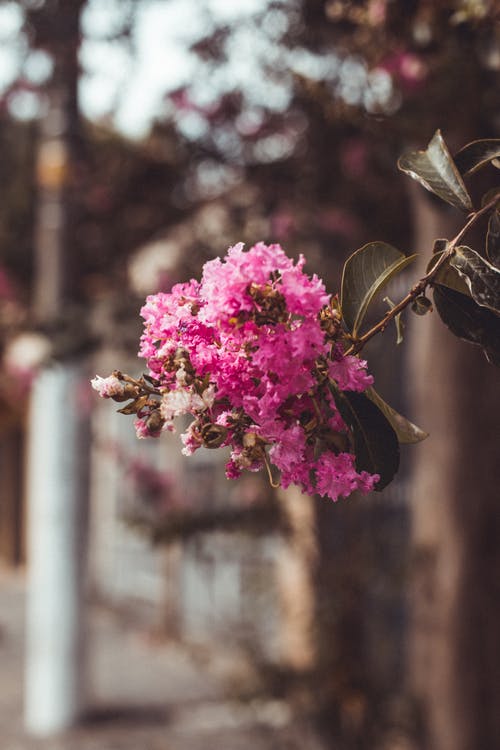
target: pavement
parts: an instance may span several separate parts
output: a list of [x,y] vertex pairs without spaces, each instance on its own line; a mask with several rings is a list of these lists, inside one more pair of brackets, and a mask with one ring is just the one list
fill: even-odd
[[0,750],[325,750],[307,716],[299,716],[289,702],[247,690],[247,679],[233,664],[230,669],[221,659],[187,649],[176,643],[150,637],[143,624],[139,625],[105,607],[94,605],[89,607],[89,673],[91,689],[86,719],[79,726],[56,736],[38,738],[27,735],[23,726],[23,680],[25,584],[23,574],[0,571]]

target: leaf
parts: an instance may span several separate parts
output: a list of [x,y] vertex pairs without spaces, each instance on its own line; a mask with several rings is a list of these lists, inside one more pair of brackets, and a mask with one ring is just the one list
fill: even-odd
[[117,411],[122,414],[127,415],[135,414],[146,405],[149,397],[146,395],[142,395],[127,404],[126,406],[119,409]]
[[432,253],[435,254],[440,253],[440,254],[446,250],[447,250],[449,244],[449,240],[447,239],[437,239],[434,241]]
[[357,471],[366,471],[372,474],[379,474],[380,478],[375,490],[380,491],[391,482],[399,467],[399,446],[395,431],[386,417],[375,403],[363,393],[341,391],[330,381],[330,388],[339,412],[353,434]]
[[147,382],[154,387],[158,387],[160,385],[160,381],[152,376],[146,373],[142,373],[142,378]]
[[359,249],[349,257],[344,266],[341,287],[341,309],[344,320],[349,330],[356,337],[369,305],[374,298],[393,277],[401,271],[415,259],[416,255],[406,256],[398,250],[387,243],[379,242],[371,242]]
[[381,396],[376,392],[374,388],[369,387],[364,392],[369,399],[377,406],[387,419],[394,431],[399,442],[405,444],[410,444],[419,442],[428,437],[428,433],[423,430],[399,413],[383,400]]
[[135,414],[137,413],[136,400],[129,402],[126,406],[121,408],[117,410],[119,414],[120,413],[126,415],[130,415]]
[[496,268],[500,268],[500,211],[494,211],[491,216],[489,221],[486,242],[486,253],[489,260]]
[[481,207],[485,206],[496,198],[500,201],[500,187],[498,186],[489,190],[482,196],[481,201]]
[[455,154],[454,159],[456,165],[463,177],[473,173],[489,162],[500,157],[500,139],[484,139],[474,141],[468,144]]
[[498,317],[489,310],[476,304],[473,299],[453,290],[439,286],[434,289],[434,302],[439,315],[454,335],[471,343],[481,346],[490,362],[500,367],[500,327]]
[[[438,269],[431,283],[433,284],[439,284],[459,292],[467,296],[470,296],[470,291],[465,281],[455,268],[451,266],[449,260]],[[436,264],[443,253],[439,252],[432,256],[427,268],[427,273],[429,273]]]
[[[401,313],[399,313],[395,316],[394,321],[396,329],[396,345],[400,345],[404,339],[403,334],[404,328],[404,324],[401,318]],[[387,296],[382,299],[388,304],[390,311],[395,307],[395,303]]]
[[468,212],[473,210],[472,202],[458,170],[442,137],[441,132],[437,130],[425,151],[416,151],[405,154],[399,159],[398,164],[399,169],[406,173],[421,184],[428,190],[452,205]]
[[472,249],[465,246],[458,246],[450,260],[450,264],[463,276],[473,298],[478,305],[488,308],[494,312],[500,314],[500,270],[496,268]]

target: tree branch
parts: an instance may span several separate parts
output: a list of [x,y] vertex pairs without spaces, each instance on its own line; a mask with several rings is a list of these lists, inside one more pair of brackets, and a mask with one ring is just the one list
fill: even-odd
[[496,207],[500,200],[500,192],[495,197],[479,210],[471,214],[467,222],[457,235],[450,241],[447,248],[430,271],[415,284],[404,298],[387,312],[385,316],[367,332],[353,342],[352,346],[347,350],[346,354],[358,354],[368,341],[378,333],[382,332],[393,319],[418,297],[424,293],[427,288],[432,282],[440,268],[452,257],[458,245],[469,230],[481,217]]

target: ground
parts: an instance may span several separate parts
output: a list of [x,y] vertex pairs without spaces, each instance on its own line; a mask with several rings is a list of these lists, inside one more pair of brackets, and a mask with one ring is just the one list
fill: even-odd
[[86,720],[78,727],[56,737],[38,738],[27,736],[23,728],[23,637],[25,586],[22,572],[15,574],[3,571],[0,575],[0,732],[2,750],[322,750],[322,745],[306,717],[299,717],[288,702],[263,696],[243,699],[234,685],[229,685],[226,670],[217,667],[213,659],[204,658],[175,644],[151,638],[135,624],[105,607],[93,605],[89,609],[89,668],[91,695]]

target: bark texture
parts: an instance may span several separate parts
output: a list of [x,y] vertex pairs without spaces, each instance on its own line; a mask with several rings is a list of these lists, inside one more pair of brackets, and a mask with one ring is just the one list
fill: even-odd
[[[500,481],[499,434],[500,377],[498,369],[488,363],[479,349],[456,339],[437,318],[435,311],[422,320],[415,320],[410,366],[414,411],[420,425],[430,432],[430,438],[414,449],[414,479],[411,490],[413,551],[411,662],[411,676],[422,719],[422,747],[426,750],[493,750],[500,745],[500,649],[498,641],[500,622],[499,574],[500,570],[500,517],[498,506]],[[416,232],[416,250],[429,256],[434,238],[455,235],[455,216],[436,207],[418,187],[412,194]]]

